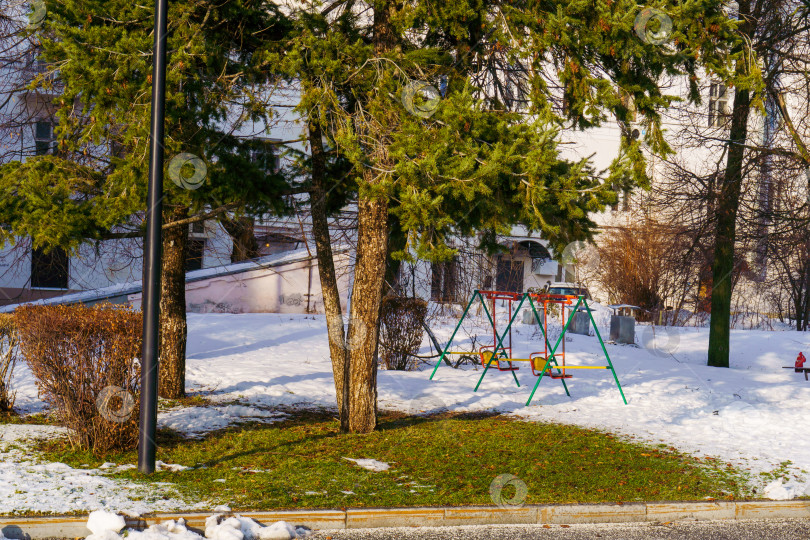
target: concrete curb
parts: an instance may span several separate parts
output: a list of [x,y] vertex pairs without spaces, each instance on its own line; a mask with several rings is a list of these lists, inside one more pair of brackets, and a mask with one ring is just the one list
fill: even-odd
[[[757,500],[748,501],[649,502],[645,503],[561,505],[535,505],[512,508],[485,507],[369,508],[338,510],[307,510],[256,512],[238,512],[243,516],[250,517],[264,524],[282,520],[316,530],[331,529],[397,527],[427,527],[471,525],[538,524],[578,524],[644,522],[663,522],[685,520],[782,519],[791,518],[810,519],[810,500],[777,501]],[[48,538],[79,538],[91,534],[85,527],[87,516],[18,518],[0,516],[0,531],[5,538],[32,540]],[[169,519],[185,518],[190,527],[202,530],[206,518],[212,513],[179,513],[175,514],[158,514],[126,519],[129,528],[141,529]]]

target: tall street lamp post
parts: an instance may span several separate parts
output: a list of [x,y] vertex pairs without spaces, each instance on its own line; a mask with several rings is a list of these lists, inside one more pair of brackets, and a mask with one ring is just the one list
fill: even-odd
[[163,181],[166,66],[166,43],[168,0],[155,0],[154,47],[152,82],[150,146],[147,222],[147,230],[145,242],[143,281],[143,344],[141,366],[140,411],[138,458],[138,467],[141,472],[151,474],[155,469],[157,411],[158,367],[159,294],[160,290]]

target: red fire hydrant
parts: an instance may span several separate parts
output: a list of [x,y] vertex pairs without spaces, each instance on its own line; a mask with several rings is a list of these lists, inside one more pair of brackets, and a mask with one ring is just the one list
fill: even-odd
[[802,369],[806,361],[806,359],[802,352],[800,352],[796,360],[795,365],[795,372],[799,373],[802,372]]

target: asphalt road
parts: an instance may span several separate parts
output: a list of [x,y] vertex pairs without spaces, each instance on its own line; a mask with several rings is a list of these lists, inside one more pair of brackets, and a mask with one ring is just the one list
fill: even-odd
[[589,540],[596,538],[607,540],[750,540],[795,540],[810,539],[810,520],[747,520],[743,521],[715,521],[625,524],[581,525],[562,526],[558,525],[469,526],[463,527],[413,528],[365,529],[330,531],[322,531],[308,538],[322,540],[528,540],[540,539]]

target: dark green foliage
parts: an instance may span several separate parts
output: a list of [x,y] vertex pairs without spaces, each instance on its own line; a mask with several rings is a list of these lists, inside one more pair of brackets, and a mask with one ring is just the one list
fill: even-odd
[[[149,154],[153,6],[118,0],[47,0],[47,16],[38,35],[49,71],[34,78],[30,86],[53,90],[56,126],[57,155],[38,157],[0,167],[0,222],[10,225],[11,234],[33,236],[35,246],[77,246],[82,240],[110,238],[112,229],[123,226],[137,232],[139,212],[144,212]],[[274,3],[261,0],[228,0],[224,2],[172,1],[169,12],[165,161],[184,151],[201,157],[207,165],[207,179],[198,190],[183,190],[166,177],[164,205],[189,207],[192,215],[206,207],[218,208],[225,205],[238,212],[283,211],[285,201],[278,193],[289,188],[283,176],[262,170],[250,160],[251,143],[239,136],[239,128],[272,121],[272,111],[266,106],[272,77],[262,51],[285,33],[286,24]]]
[[[661,132],[659,111],[680,98],[677,88],[667,95],[661,86],[666,76],[685,75],[691,100],[698,100],[697,77],[699,68],[725,78],[733,59],[741,54],[729,20],[717,0],[699,0],[659,5],[675,22],[670,41],[663,46],[642,42],[633,26],[642,5],[626,0],[558,2],[495,2],[468,0],[460,2],[357,3],[351,2],[306,3],[294,16],[294,30],[277,65],[289,78],[302,81],[303,98],[297,109],[308,120],[319,124],[337,153],[353,164],[357,197],[388,197],[390,210],[408,239],[393,257],[413,256],[435,260],[453,256],[445,241],[449,235],[483,233],[489,240],[518,222],[544,234],[557,249],[573,240],[591,238],[595,226],[587,215],[615,202],[617,192],[649,185],[640,141],[631,139],[628,127],[629,110],[621,95],[631,95],[648,148],[663,155],[670,151]],[[625,131],[620,152],[607,171],[596,171],[588,160],[563,159],[558,144],[562,130],[594,128],[612,117],[620,121]],[[409,113],[402,104],[403,91],[412,79],[447,89],[434,114],[426,118]],[[383,54],[376,54],[371,12],[389,12],[393,45]],[[518,105],[505,102],[498,88],[506,79],[524,98]],[[342,176],[334,184],[347,182]]]

